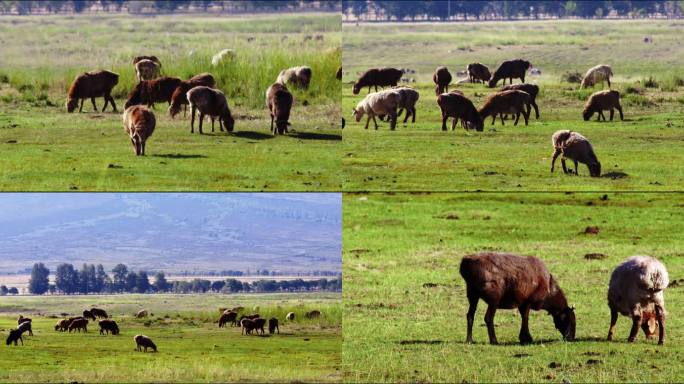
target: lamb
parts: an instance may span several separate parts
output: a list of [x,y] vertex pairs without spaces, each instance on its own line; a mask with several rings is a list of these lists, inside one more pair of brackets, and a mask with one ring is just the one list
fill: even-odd
[[225,324],[229,322],[233,325],[237,325],[237,312],[227,311],[222,314],[219,319],[218,324],[219,328],[224,328]]
[[195,86],[206,86],[214,89],[216,84],[214,77],[209,73],[202,73],[195,76],[186,81],[182,81],[180,86],[175,89],[171,97],[171,104],[169,108],[170,117],[174,118],[180,111],[180,107],[184,106],[184,118],[186,110],[185,107],[188,103],[187,92]]
[[106,319],[104,320],[100,320],[98,323],[100,327],[100,333],[101,335],[108,334],[111,332],[112,335],[118,335],[119,333],[119,329],[117,323],[112,320]]
[[603,86],[603,82],[607,81],[609,89],[611,87],[610,78],[613,74],[612,69],[609,65],[602,64],[591,68],[586,72],[582,80],[580,88],[581,89],[589,87],[593,87],[600,82]]
[[489,81],[491,78],[491,74],[489,68],[485,65],[481,63],[477,62],[473,63],[467,65],[466,71],[470,83],[481,82],[483,83]]
[[396,126],[397,114],[397,109],[401,101],[402,95],[393,88],[392,90],[378,92],[369,94],[362,100],[358,103],[352,114],[357,122],[359,122],[365,113],[368,115],[367,121],[365,127],[367,130],[371,118],[373,119],[376,131],[378,128],[377,122],[375,116],[389,115],[390,121],[390,129],[394,130]]
[[338,80],[342,80],[343,71],[342,70],[342,66],[340,65],[337,70],[336,73],[336,79]]
[[318,318],[321,316],[321,312],[318,310],[315,310],[305,313],[305,318],[310,319]]
[[132,62],[133,66],[142,60],[148,60],[152,61],[157,64],[160,69],[162,65],[159,59],[155,56],[154,55],[150,56],[144,55],[140,55],[142,56],[137,56],[133,58]]
[[87,332],[87,328],[88,320],[84,318],[78,318],[69,323],[68,330],[70,334],[72,330],[78,330],[79,334],[82,328],[85,332]]
[[144,348],[144,352],[147,352],[147,349],[150,348],[155,352],[157,352],[157,347],[153,341],[147,336],[140,334],[135,336],[134,335],[134,340],[136,343],[136,350],[139,351],[143,351],[143,347]]
[[21,331],[21,333],[26,332],[28,332],[30,336],[33,336],[32,327],[32,321],[29,320],[21,323],[18,325],[17,330]]
[[68,95],[66,103],[67,112],[72,113],[80,103],[79,112],[82,112],[83,104],[84,100],[90,98],[93,105],[94,110],[98,111],[95,102],[95,97],[104,97],[105,101],[102,112],[106,109],[107,103],[111,103],[114,112],[117,111],[115,102],[111,94],[112,89],[118,84],[119,74],[104,70],[87,72],[77,76],[72,83],[68,91]]
[[[266,90],[266,104],[269,110],[271,118],[271,131],[274,135],[281,134],[288,132],[289,119],[292,106],[294,100],[292,95],[284,84],[280,83],[274,83]],[[275,130],[274,127],[274,119],[275,121]]]
[[274,334],[276,331],[277,330],[278,335],[279,333],[278,320],[277,318],[272,318],[268,320],[269,335],[270,334]]
[[306,66],[298,66],[282,70],[277,77],[276,82],[284,85],[289,84],[304,89],[308,89],[312,76],[312,71],[310,67]]
[[88,310],[84,310],[83,313],[83,318],[90,319],[94,321],[96,320],[96,317]]
[[617,266],[611,275],[608,292],[608,303],[611,313],[611,321],[607,340],[612,341],[618,314],[631,316],[633,322],[628,342],[634,342],[637,336],[639,328],[642,324],[644,319],[643,312],[652,303],[659,328],[658,344],[663,345],[665,336],[665,318],[664,291],[669,283],[668,273],[664,265],[655,258],[648,256],[633,256]]
[[9,334],[6,340],[6,345],[8,346],[12,344],[13,342],[16,347],[18,345],[18,341],[21,341],[22,347],[23,345],[23,339],[22,334],[23,332],[18,329],[13,329],[9,331]]
[[138,156],[144,156],[146,140],[151,136],[154,131],[156,123],[155,115],[152,112],[148,107],[140,105],[134,105],[127,108],[123,115],[123,122],[124,128],[131,141],[135,155]]
[[91,308],[91,313],[98,318],[108,318],[108,315],[106,311],[102,309],[95,308]]
[[133,105],[146,105],[152,108],[155,102],[167,102],[170,106],[172,96],[176,88],[180,86],[182,82],[179,78],[171,77],[161,77],[153,80],[145,80],[138,83],[131,92],[128,97],[128,99],[124,106],[126,110]]
[[436,85],[435,90],[436,95],[439,95],[443,93],[448,92],[448,87],[451,81],[452,81],[452,77],[447,68],[443,66],[439,66],[435,71],[433,75],[433,81]]
[[623,112],[620,103],[620,92],[613,90],[607,90],[603,91],[599,91],[592,94],[584,106],[583,115],[584,121],[588,121],[592,117],[594,113],[598,113],[597,121],[599,121],[602,117],[605,122],[606,119],[602,112],[605,110],[610,110],[610,121],[612,121],[614,116],[614,109],[617,109],[620,115],[620,119],[624,120]]
[[513,90],[517,90],[525,92],[529,95],[529,98],[527,106],[527,111],[528,117],[533,107],[535,111],[536,119],[539,119],[539,109],[536,103],[536,98],[539,92],[539,87],[534,84],[523,83],[521,84],[513,84],[505,86],[500,91]]
[[391,86],[396,86],[404,73],[400,70],[395,68],[372,68],[363,73],[353,85],[353,94],[355,95],[359,94],[360,90],[368,85],[369,93],[373,85],[376,93],[378,90],[378,86],[382,87]]
[[212,58],[212,66],[217,66],[225,60],[229,59],[233,60],[236,56],[236,55],[235,51],[231,49],[225,49],[215,54]]
[[286,315],[286,319],[289,321],[294,321],[295,317],[295,313],[291,312],[290,312]]
[[565,340],[573,340],[575,336],[575,318],[574,307],[569,307],[565,295],[542,261],[535,257],[526,257],[510,254],[485,252],[466,256],[461,261],[459,271],[465,281],[469,308],[467,315],[467,343],[472,344],[472,328],[479,299],[483,299],[488,305],[485,318],[489,336],[490,344],[498,344],[494,326],[494,317],[497,309],[512,309],[517,308],[521,315],[522,321],[519,337],[521,345],[533,342],[528,326],[529,310],[545,310],[552,315],[555,327]]
[[144,318],[148,316],[148,311],[146,310],[139,310],[135,315],[136,318]]
[[483,120],[488,116],[492,115],[492,125],[495,123],[497,114],[499,114],[501,119],[502,125],[504,125],[503,115],[511,113],[516,115],[514,125],[518,125],[520,114],[524,115],[525,125],[528,125],[529,115],[528,111],[526,108],[529,102],[530,96],[525,92],[517,90],[509,90],[496,93],[490,96],[485,102],[479,113]]
[[442,116],[442,130],[447,131],[446,122],[450,116],[454,118],[452,125],[452,131],[454,130],[459,119],[461,119],[462,126],[466,129],[469,127],[473,127],[479,132],[483,131],[483,121],[473,103],[461,93],[452,92],[440,94],[437,99],[437,102],[441,110]]
[[[232,132],[234,128],[234,120],[232,116],[225,96],[223,92],[204,86],[196,86],[186,93],[191,109],[192,116],[191,119],[191,133],[194,133],[195,110],[199,110],[199,133],[202,134],[202,123],[205,115],[219,118],[220,129],[222,132],[225,125],[227,132]],[[212,121],[212,132],[214,131],[213,120]]]
[[522,59],[514,59],[516,60],[505,61],[499,65],[499,66],[495,71],[491,79],[489,80],[488,85],[491,88],[495,87],[499,80],[503,79],[503,83],[505,86],[505,81],[508,77],[511,85],[513,78],[520,78],[523,84],[525,81],[525,73],[532,66],[530,62]]
[[135,63],[136,78],[139,82],[145,80],[151,80],[159,77],[159,66],[156,62],[147,59],[143,59]]
[[562,167],[565,174],[572,174],[572,170],[568,172],[565,161],[567,159],[573,160],[575,167],[574,173],[578,176],[578,163],[586,164],[589,170],[591,177],[599,177],[601,173],[601,165],[595,154],[592,146],[586,138],[577,132],[566,130],[558,130],[552,136],[552,143],[554,150],[552,157],[551,168],[552,173],[554,170],[555,162],[558,156],[562,154],[561,161]]

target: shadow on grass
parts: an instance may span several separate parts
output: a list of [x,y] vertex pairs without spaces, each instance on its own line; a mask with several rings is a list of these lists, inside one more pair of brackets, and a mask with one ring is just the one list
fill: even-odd
[[323,134],[307,132],[292,132],[287,135],[292,137],[304,140],[315,140],[338,141],[342,141],[342,135],[328,134]]
[[203,158],[207,158],[207,156],[206,155],[196,154],[184,154],[177,153],[173,154],[156,154],[151,156],[156,157],[174,159],[190,159]]
[[264,140],[271,139],[275,136],[270,135],[272,134],[267,134],[259,132],[249,131],[237,131],[232,133],[232,136],[249,139],[256,140]]

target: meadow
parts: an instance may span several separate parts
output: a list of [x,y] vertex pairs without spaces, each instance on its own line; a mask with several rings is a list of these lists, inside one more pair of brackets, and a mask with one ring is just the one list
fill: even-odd
[[[345,193],[343,235],[344,321],[343,368],[346,382],[677,382],[684,374],[684,338],[681,331],[683,326],[684,241],[680,235],[684,230],[684,214],[681,194],[579,193],[470,193],[466,194],[394,193]],[[495,318],[498,346],[489,345],[484,319],[486,304],[480,300],[475,320],[473,345],[465,344],[467,301],[464,282],[458,271],[462,256],[481,251],[498,251],[537,256],[542,259],[565,293],[570,305],[576,305],[577,326],[576,341],[564,342],[547,313],[531,311],[530,330],[535,343],[525,346],[518,345],[520,318],[517,311],[498,310]],[[639,254],[654,255],[667,266],[671,285],[665,292],[667,313],[665,346],[657,346],[657,340],[646,340],[641,332],[634,344],[626,343],[632,321],[623,315],[618,320],[615,341],[605,342],[611,317],[606,297],[611,270],[625,258]],[[599,234],[584,234],[587,226],[598,226]]]
[[[4,297],[0,303],[0,333],[4,341],[10,328],[15,328],[18,314],[33,318],[34,336],[24,336],[24,346],[0,347],[0,382],[290,382],[295,381],[336,382],[341,380],[341,310],[339,294],[317,293],[313,294],[189,295],[131,295],[51,297],[22,296]],[[249,313],[258,312],[264,317],[277,317],[280,321],[280,334],[257,336],[242,336],[238,327],[217,328],[218,307],[244,306]],[[93,306],[104,308],[117,323],[121,331],[119,336],[100,336],[98,325],[90,321],[87,333],[59,333],[53,328],[62,313],[77,314]],[[135,334],[144,334],[152,338],[158,348],[158,353],[136,353],[133,338]],[[318,319],[304,319],[303,314],[314,309],[320,310],[323,316]],[[133,316],[139,309],[148,309],[151,317],[138,319]],[[285,315],[291,311],[297,315],[294,321],[284,321]]]
[[[680,37],[683,21],[541,21],[454,23],[343,24],[343,113],[348,123],[343,135],[343,183],[345,191],[532,191],[577,191],[626,190],[655,191],[680,190],[684,183],[684,171],[677,165],[684,162],[684,155],[677,149],[684,138],[684,73],[679,64],[684,58],[684,44]],[[493,126],[489,117],[485,122],[484,132],[465,131],[459,126],[456,131],[441,132],[441,111],[436,103],[432,75],[436,67],[446,65],[454,78],[450,89],[459,89],[479,107],[493,90],[482,84],[455,84],[458,71],[464,71],[468,63],[482,62],[493,71],[501,61],[522,57],[541,70],[541,75],[527,75],[526,81],[539,85],[540,120],[532,117],[528,127],[522,121],[515,127],[509,119],[503,127],[499,120]],[[365,117],[357,124],[350,115],[353,107],[369,92],[367,87],[358,95],[352,95],[352,83],[365,69],[383,66],[412,69],[405,76],[421,95],[417,105],[417,123],[397,124],[397,131],[389,131],[389,123],[380,123],[380,130],[364,130]],[[625,120],[609,122],[583,121],[581,113],[584,103],[591,93],[602,88],[580,90],[578,83],[567,82],[567,72],[583,73],[596,64],[610,64],[614,71],[613,88],[621,92]],[[557,168],[555,175],[550,173],[551,135],[560,128],[578,131],[590,140],[602,165],[603,177],[590,179],[586,166],[580,164],[579,177],[564,176]],[[643,37],[651,37],[652,43],[645,43]]]
[[[0,144],[4,154],[0,174],[3,190],[60,191],[74,190],[141,191],[156,190],[324,191],[339,190],[340,145],[339,116],[340,85],[334,74],[341,62],[340,16],[333,14],[307,14],[303,15],[245,15],[237,17],[170,15],[148,17],[124,15],[4,17],[0,22]],[[186,79],[199,73],[211,72],[217,80],[217,87],[225,92],[236,123],[232,134],[204,129],[205,135],[190,134],[190,117],[170,119],[165,102],[154,105],[158,125],[147,146],[146,157],[136,158],[122,125],[121,114],[127,96],[136,82],[131,57],[142,54],[158,56],[162,63],[161,74]],[[292,89],[295,100],[290,121],[290,135],[273,137],[270,132],[270,117],[265,102],[265,91],[282,69],[298,65],[309,65],[314,73],[309,90]],[[94,112],[90,103],[84,103],[84,113],[67,114],[64,106],[69,85],[77,74],[96,69],[106,69],[120,74],[119,82],[113,93],[119,112]],[[212,67],[211,57],[224,48],[234,49],[236,57]],[[96,101],[100,110],[104,102],[101,98]]]

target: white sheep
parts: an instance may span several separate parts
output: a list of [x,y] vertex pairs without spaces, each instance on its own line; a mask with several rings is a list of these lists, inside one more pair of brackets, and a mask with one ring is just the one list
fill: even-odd
[[603,81],[607,81],[609,89],[611,87],[610,78],[613,75],[612,68],[608,65],[601,64],[589,69],[586,73],[582,80],[580,88],[592,87],[599,83],[603,84]]
[[235,51],[232,49],[224,49],[212,57],[212,66],[217,66],[226,59],[233,59],[237,56],[236,55]]
[[397,114],[397,110],[401,101],[402,95],[395,89],[387,90],[368,94],[365,98],[358,103],[352,114],[358,123],[365,113],[368,117],[365,127],[367,129],[371,118],[373,119],[375,126],[376,131],[378,127],[375,117],[378,116],[390,115],[390,126],[393,131],[396,126]]
[[285,85],[290,84],[304,89],[308,89],[312,76],[312,71],[310,67],[306,66],[298,66],[282,70],[277,77],[276,82]]
[[611,312],[611,322],[608,335],[608,341],[612,340],[617,319],[619,313],[633,318],[633,324],[628,341],[633,342],[636,338],[639,328],[642,324],[645,311],[649,311],[649,305],[654,305],[656,319],[659,324],[659,344],[663,344],[665,335],[665,327],[664,320],[665,316],[664,295],[664,290],[669,284],[668,274],[664,265],[655,258],[648,256],[633,256],[622,263],[614,270],[611,276],[608,293],[608,302]]

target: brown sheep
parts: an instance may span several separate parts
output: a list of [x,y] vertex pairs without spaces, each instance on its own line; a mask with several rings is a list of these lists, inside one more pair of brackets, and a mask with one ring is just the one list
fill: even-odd
[[124,107],[126,109],[133,105],[146,105],[152,108],[155,102],[167,102],[170,106],[172,96],[176,88],[180,86],[182,82],[179,78],[171,77],[162,77],[152,80],[145,80],[138,83],[130,93]]
[[466,72],[468,75],[469,81],[470,83],[481,82],[487,82],[491,79],[491,74],[489,68],[483,64],[478,62],[476,63],[472,63],[467,65]]
[[155,352],[157,352],[157,347],[153,341],[148,337],[144,335],[137,335],[133,337],[136,344],[136,350],[139,351],[143,351],[143,347],[144,348],[144,352],[147,352],[147,349],[150,348]]
[[282,70],[277,77],[276,82],[284,85],[287,84],[304,89],[308,89],[312,76],[312,71],[310,67],[306,66],[298,66]]
[[67,330],[68,329],[69,321],[70,323],[69,319],[60,319],[55,326],[55,331],[59,331],[62,332]]
[[623,112],[620,103],[620,93],[615,90],[606,90],[593,93],[585,104],[583,112],[583,117],[584,121],[588,121],[592,117],[594,113],[598,113],[597,121],[603,120],[607,121],[603,113],[604,110],[610,110],[610,121],[613,121],[614,109],[617,109],[620,115],[620,119],[624,120]]
[[23,339],[22,334],[23,332],[18,329],[13,329],[9,331],[9,334],[6,340],[6,345],[8,346],[12,344],[13,342],[16,347],[18,345],[18,341],[21,341],[22,347],[23,345]]
[[187,92],[195,86],[206,86],[214,89],[216,84],[214,77],[209,73],[202,73],[182,82],[180,86],[175,89],[171,97],[171,104],[169,108],[170,117],[174,118],[180,111],[180,107],[184,106],[184,118],[186,115],[186,107],[188,103]]
[[136,78],[139,82],[145,80],[152,80],[159,77],[159,68],[158,64],[151,60],[144,59],[135,63]]
[[133,105],[125,110],[123,117],[123,123],[125,131],[130,138],[133,149],[136,156],[145,156],[145,148],[146,140],[153,134],[156,124],[156,117],[148,107],[140,105]]
[[112,335],[118,335],[119,333],[119,329],[117,323],[112,320],[106,319],[104,320],[100,320],[98,323],[100,327],[100,333],[101,335],[108,334],[111,332]]
[[521,345],[533,342],[528,327],[529,310],[545,310],[553,317],[555,326],[565,340],[573,340],[575,336],[575,319],[574,308],[569,307],[563,292],[542,261],[535,257],[524,257],[511,254],[488,252],[465,256],[461,261],[459,271],[465,281],[469,308],[467,315],[467,343],[472,344],[472,329],[478,302],[481,298],[488,304],[485,319],[491,344],[498,344],[494,326],[494,317],[497,309],[518,309],[522,318],[522,322],[519,338]]
[[255,324],[254,320],[246,318],[242,318],[240,321],[241,329],[241,334],[248,335],[255,329]]
[[229,312],[224,312],[220,317],[218,323],[219,328],[220,328],[224,327],[226,323],[230,322],[233,326],[237,325],[237,314],[236,312],[228,311]]
[[96,319],[96,317],[88,310],[84,310],[83,313],[83,318],[89,319],[93,321],[97,320]]
[[562,167],[565,174],[573,174],[572,170],[568,171],[565,160],[569,159],[573,160],[575,167],[574,174],[578,176],[578,162],[586,164],[592,177],[599,177],[601,173],[601,165],[595,154],[592,146],[586,138],[577,132],[573,132],[569,130],[558,130],[552,136],[552,144],[554,148],[554,152],[552,156],[551,169],[552,173],[554,170],[555,162],[558,156],[562,154],[561,161]]
[[264,328],[265,325],[267,320],[263,318],[255,318],[257,319],[253,319],[254,327],[255,330],[258,335],[260,333],[257,331],[261,330],[261,334],[263,335],[265,333]]
[[527,106],[527,113],[529,117],[532,106],[535,111],[536,119],[539,119],[539,109],[536,103],[536,98],[539,92],[539,87],[534,84],[523,83],[521,84],[517,84],[507,85],[502,88],[501,87],[501,91],[512,90],[517,90],[525,92],[529,95],[529,98]]
[[98,318],[108,318],[108,315],[106,311],[102,309],[95,308],[91,308],[91,313]]
[[448,92],[448,87],[452,80],[452,77],[447,68],[443,66],[439,66],[435,71],[433,75],[433,81],[436,85],[435,90],[437,96],[445,92]]
[[88,320],[84,318],[79,318],[70,322],[68,329],[68,330],[70,334],[72,330],[77,330],[80,332],[82,328],[87,334],[87,328]]
[[30,336],[33,336],[32,327],[32,321],[28,320],[30,321],[25,321],[19,324],[19,325],[16,330],[20,330],[23,334],[23,332],[28,332]]
[[305,313],[305,318],[310,319],[318,318],[321,316],[321,312],[317,310],[315,310]]
[[371,87],[375,86],[375,91],[378,92],[378,86],[382,87],[391,86],[396,86],[404,73],[400,70],[395,68],[372,68],[363,73],[353,85],[353,95],[359,94],[360,90],[365,87],[368,86],[370,94]]
[[459,119],[461,119],[461,123],[464,128],[471,127],[475,128],[478,131],[483,131],[483,120],[480,116],[477,110],[471,101],[461,93],[451,92],[453,93],[448,93],[440,94],[437,99],[437,102],[440,107],[442,115],[442,130],[445,131],[447,130],[446,122],[450,116],[454,118],[452,125],[452,131],[454,130]]
[[84,100],[90,98],[93,105],[94,110],[97,111],[97,107],[95,101],[95,97],[104,97],[105,101],[102,112],[106,109],[107,103],[111,103],[114,112],[117,111],[115,102],[111,94],[112,89],[118,84],[119,75],[109,71],[101,70],[99,71],[87,72],[77,76],[72,83],[68,91],[68,95],[66,103],[67,112],[72,113],[80,103],[79,112],[82,112],[83,104]]
[[[289,118],[292,105],[294,100],[292,95],[284,84],[278,83],[274,83],[266,90],[266,103],[270,112],[271,120],[271,131],[274,135],[288,133]],[[274,127],[274,119],[275,121],[275,130]]]
[[273,334],[277,331],[278,335],[279,333],[278,318],[272,318],[268,320],[268,322],[269,334]]
[[286,315],[286,319],[290,321],[294,321],[295,317],[295,313],[294,312],[290,312]]
[[135,64],[142,60],[150,60],[154,62],[161,68],[162,65],[159,59],[155,56],[150,56],[143,55],[139,56],[133,57],[132,64],[136,65]]
[[32,319],[24,317],[22,316],[24,315],[20,315],[17,321],[18,326],[19,325],[25,322],[31,322],[32,320]]
[[492,125],[495,123],[497,114],[499,114],[501,119],[502,125],[504,125],[503,115],[511,113],[516,115],[514,125],[518,125],[520,114],[524,115],[525,125],[528,125],[529,115],[526,107],[529,102],[530,95],[525,92],[516,90],[512,90],[510,91],[504,91],[493,94],[486,101],[482,108],[478,112],[484,121],[490,114],[492,117]]
[[520,59],[514,59],[516,60],[505,61],[496,69],[492,77],[489,81],[488,86],[491,88],[495,87],[497,82],[502,79],[505,86],[505,81],[508,77],[511,85],[514,78],[520,78],[523,84],[525,81],[525,75],[527,70],[532,67],[532,64],[528,61]]
[[[205,115],[219,118],[220,129],[222,132],[225,125],[227,132],[232,132],[234,128],[234,120],[229,109],[227,100],[223,92],[204,86],[197,86],[187,92],[187,97],[191,107],[191,133],[194,133],[195,110],[199,110],[199,133],[202,134],[202,123]],[[212,121],[212,132],[214,131],[213,120]]]
[[135,316],[137,318],[144,318],[148,316],[148,311],[146,310],[141,310],[137,312]]
[[340,65],[337,70],[336,73],[336,79],[338,80],[342,80],[342,76],[343,74],[342,70],[342,66]]

